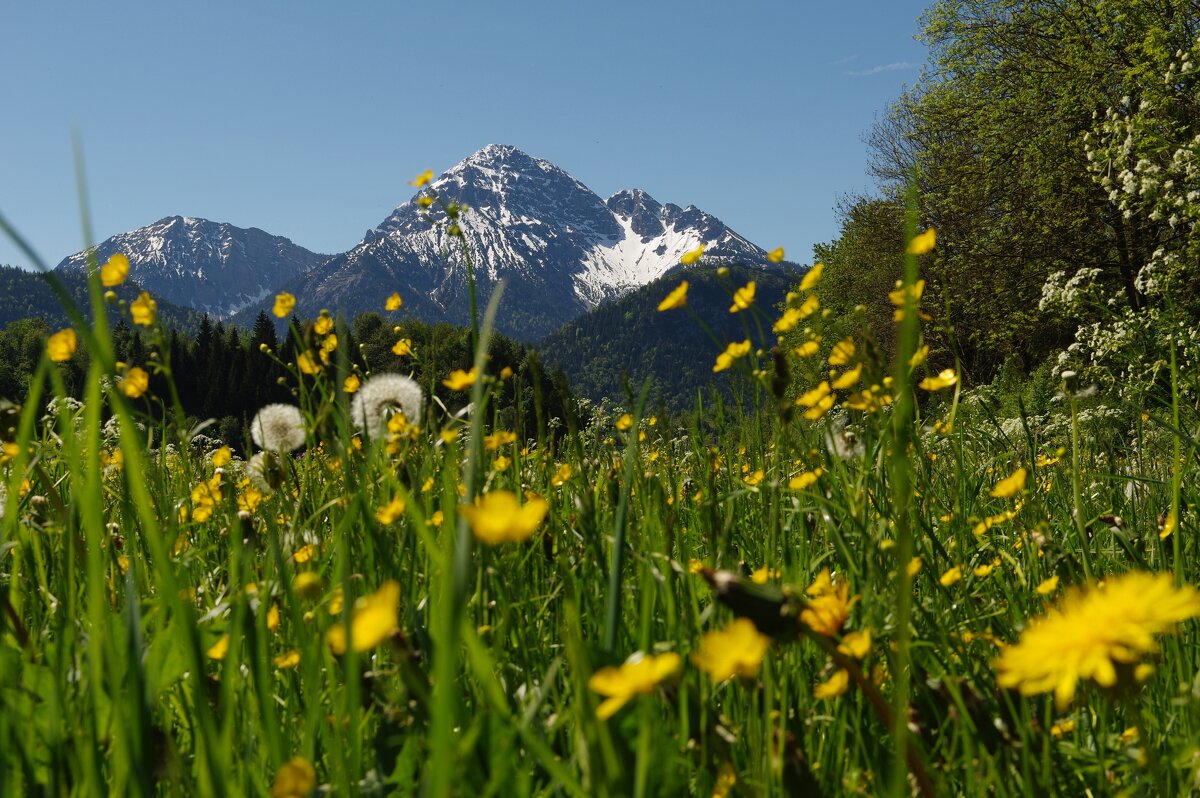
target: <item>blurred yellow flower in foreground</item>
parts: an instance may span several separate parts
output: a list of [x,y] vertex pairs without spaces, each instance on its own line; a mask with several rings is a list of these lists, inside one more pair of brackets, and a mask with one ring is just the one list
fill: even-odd
[[806,591],[808,602],[800,617],[801,621],[818,634],[831,637],[838,633],[847,620],[850,610],[857,601],[859,597],[849,598],[849,584],[843,579],[834,580],[831,576],[829,569],[825,567]]
[[785,252],[783,247],[778,247],[770,252],[767,256],[769,261],[776,264],[782,262],[785,256]]
[[48,339],[46,348],[49,359],[54,362],[64,362],[70,360],[77,348],[78,338],[73,328],[67,328],[51,335]]
[[[398,629],[397,609],[401,590],[398,581],[388,580],[373,594],[358,599],[354,605],[350,629],[354,651],[363,652],[375,647]],[[326,641],[335,654],[343,654],[347,648],[347,633],[343,624],[337,624],[327,631]]]
[[404,512],[406,505],[402,497],[397,496],[389,501],[388,503],[377,508],[374,514],[375,519],[381,524],[387,525],[395,522]]
[[130,263],[127,257],[121,253],[116,253],[110,257],[106,263],[100,269],[100,277],[102,285],[107,288],[119,286],[126,280],[130,269]]
[[672,651],[659,655],[635,654],[627,661],[618,667],[606,667],[595,671],[589,679],[588,688],[607,698],[597,709],[596,714],[600,720],[607,720],[637,695],[650,693],[662,682],[674,676],[680,671],[682,663],[680,656]]
[[453,390],[462,391],[473,385],[477,381],[478,372],[476,368],[472,368],[468,372],[460,369],[452,371],[444,381],[443,379],[443,385]]
[[935,247],[936,243],[936,229],[931,227],[914,237],[909,243],[907,249],[908,253],[915,255],[922,255],[927,253]]
[[277,772],[271,788],[271,798],[305,798],[311,794],[316,787],[316,774],[312,765],[304,758],[297,756],[282,765]]
[[1120,679],[1133,679],[1134,667],[1143,656],[1158,651],[1154,636],[1175,631],[1178,623],[1200,615],[1200,593],[1190,585],[1177,587],[1172,576],[1165,573],[1133,572],[1108,578],[1103,584],[1069,591],[1058,605],[1028,624],[1017,644],[1003,647],[996,664],[999,686],[1019,689],[1022,694],[1031,695],[1053,691],[1057,708],[1061,711],[1073,700],[1079,679],[1091,680],[1102,687],[1114,687]]
[[139,367],[132,367],[125,375],[120,383],[122,393],[128,397],[133,398],[138,398],[144,394],[148,388],[149,382],[149,374]]
[[938,391],[954,385],[958,382],[958,377],[953,369],[945,369],[935,376],[923,379],[918,385],[919,388],[932,392]]
[[769,638],[761,633],[748,618],[738,618],[721,630],[707,632],[702,638],[698,650],[692,654],[693,664],[707,672],[716,682],[722,682],[734,676],[749,678],[756,676],[769,646]]
[[685,265],[692,265],[700,260],[704,251],[704,246],[701,245],[695,249],[685,253],[680,257],[680,262]]
[[422,187],[432,181],[433,177],[433,171],[428,169],[423,172],[415,176],[413,180],[407,182],[411,185],[418,188]]
[[689,285],[688,280],[683,280],[678,286],[667,295],[659,304],[657,308],[660,312],[685,307],[687,300],[687,293]]
[[530,494],[525,504],[521,505],[516,495],[508,491],[501,490],[488,492],[476,504],[460,506],[460,512],[466,517],[476,537],[485,544],[494,545],[504,542],[518,542],[529,538],[542,523],[549,508],[548,503],[540,497]]
[[809,291],[818,283],[821,278],[824,267],[824,263],[816,262],[806,273],[802,279],[798,289],[802,292]]
[[756,282],[751,280],[744,286],[736,290],[733,297],[733,302],[728,312],[735,313],[748,309],[754,304],[756,293]]
[[735,360],[749,354],[751,346],[751,340],[747,339],[739,343],[735,342],[728,344],[726,350],[718,355],[712,371],[716,373],[729,369]]
[[394,292],[385,300],[385,310],[390,311],[394,311],[399,310],[402,306],[403,301],[401,296],[398,292]]
[[816,686],[813,691],[814,697],[819,698],[834,698],[842,695],[846,692],[849,682],[849,672],[843,668],[837,671],[825,682]]
[[1009,498],[1025,489],[1028,471],[1023,467],[1018,467],[1013,474],[997,483],[992,490],[990,496],[998,498]]
[[274,305],[272,311],[275,316],[281,318],[287,317],[294,309],[296,302],[296,297],[288,292],[281,292],[276,296]]

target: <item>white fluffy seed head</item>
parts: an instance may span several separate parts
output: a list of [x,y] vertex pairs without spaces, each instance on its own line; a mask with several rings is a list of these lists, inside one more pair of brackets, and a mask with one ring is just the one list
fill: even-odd
[[286,453],[303,446],[305,442],[305,433],[302,414],[297,406],[276,403],[264,406],[258,412],[251,423],[251,433],[254,443],[263,450],[279,453]]
[[409,423],[415,424],[420,421],[424,398],[420,386],[411,378],[395,373],[386,373],[376,375],[365,381],[355,396],[351,410],[354,425],[371,439],[377,439],[383,436],[388,416],[397,411],[402,412]]

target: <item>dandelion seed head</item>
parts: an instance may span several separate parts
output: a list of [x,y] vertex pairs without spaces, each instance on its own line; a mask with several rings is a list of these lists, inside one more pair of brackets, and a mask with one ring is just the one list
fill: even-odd
[[304,445],[305,437],[303,418],[298,407],[286,404],[277,403],[267,405],[260,409],[251,423],[251,432],[253,441],[258,447],[267,451],[279,453],[292,451]]
[[424,397],[420,386],[411,378],[395,373],[386,373],[374,376],[364,382],[355,395],[351,410],[354,425],[373,439],[382,437],[385,432],[388,417],[397,411],[402,412],[410,424],[420,420]]

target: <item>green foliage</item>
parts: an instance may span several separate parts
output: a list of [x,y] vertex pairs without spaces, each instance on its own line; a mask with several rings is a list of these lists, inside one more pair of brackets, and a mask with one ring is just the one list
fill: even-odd
[[[675,271],[612,302],[606,303],[558,329],[537,346],[544,359],[564,369],[574,390],[587,398],[628,404],[630,393],[637,395],[646,379],[650,381],[651,406],[690,407],[698,395],[707,395],[713,387],[727,398],[735,384],[728,373],[713,374],[713,362],[729,341],[749,339],[755,348],[770,348],[776,341],[769,328],[787,292],[800,277],[789,271],[772,272],[733,266],[725,278],[709,265]],[[731,314],[729,310],[732,293],[752,279],[757,283],[756,305],[764,314],[761,318],[748,313]],[[658,303],[685,278],[689,283],[687,310],[657,311]]]

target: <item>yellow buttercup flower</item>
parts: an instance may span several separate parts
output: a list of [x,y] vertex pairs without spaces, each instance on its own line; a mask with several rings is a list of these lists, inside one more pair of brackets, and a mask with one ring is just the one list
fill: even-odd
[[818,338],[805,342],[793,350],[796,355],[803,358],[812,356],[819,351],[820,339]]
[[1041,582],[1034,590],[1040,595],[1049,595],[1055,592],[1058,588],[1060,582],[1058,575],[1054,575]]
[[273,658],[273,662],[276,667],[282,669],[289,669],[297,667],[301,659],[301,653],[294,649]]
[[814,697],[822,699],[833,698],[843,695],[847,691],[849,683],[849,672],[845,669],[839,669],[825,682],[816,686],[813,691]]
[[756,290],[756,282],[751,280],[744,286],[736,290],[733,297],[733,302],[728,312],[735,313],[749,309],[753,304],[755,300]]
[[857,601],[859,597],[849,598],[849,584],[843,579],[834,580],[831,576],[829,569],[825,568],[806,590],[807,606],[801,611],[800,620],[816,633],[829,637],[836,635],[845,623],[849,615],[849,611]]
[[351,374],[344,379],[343,386],[343,391],[348,394],[352,394],[357,392],[361,386],[361,380],[357,375]]
[[377,508],[374,514],[375,519],[381,524],[386,525],[394,523],[404,512],[406,505],[402,497],[397,496],[389,501],[388,503]]
[[935,228],[932,227],[915,236],[909,243],[907,250],[910,254],[917,255],[922,255],[927,253],[935,247],[936,243],[936,233]]
[[779,247],[769,252],[767,257],[770,262],[777,264],[783,261],[785,256],[784,247]]
[[[390,579],[371,595],[357,599],[353,609],[350,629],[354,651],[361,652],[372,649],[396,631],[399,625],[397,611],[401,590],[399,583]],[[339,655],[347,651],[347,634],[343,624],[338,624],[327,631],[326,642],[334,653]]]
[[945,587],[949,587],[962,580],[963,574],[962,568],[958,566],[954,566],[943,573],[939,580],[940,584]]
[[680,262],[685,265],[691,265],[697,263],[701,258],[704,252],[704,246],[700,245],[695,249],[685,253],[680,257]]
[[541,524],[549,509],[548,503],[540,497],[530,494],[525,504],[521,505],[516,495],[508,491],[500,490],[487,493],[475,504],[460,507],[460,511],[467,519],[476,537],[485,544],[494,545],[504,542],[518,542],[529,538]]
[[[506,430],[499,430],[492,434],[484,436],[483,442],[486,450],[491,451],[496,451],[502,446],[509,445],[515,443],[517,438],[515,432]],[[620,422],[618,422],[618,428],[620,428]]]
[[232,459],[232,451],[229,446],[222,446],[214,451],[211,457],[211,462],[214,468],[222,468],[228,465]]
[[1169,573],[1132,572],[1109,578],[1102,584],[1069,591],[1059,604],[1027,626],[1016,644],[1003,647],[996,663],[999,685],[1030,695],[1053,691],[1060,712],[1073,700],[1080,679],[1093,681],[1101,687],[1112,687],[1123,678],[1133,679],[1133,669],[1144,656],[1158,651],[1155,636],[1173,632],[1181,621],[1200,616],[1200,593],[1190,585],[1178,587]]
[[414,351],[412,339],[407,338],[401,338],[392,347],[392,353],[398,356],[405,356],[412,355]]
[[662,682],[674,676],[680,671],[682,663],[680,656],[672,651],[659,655],[645,655],[638,653],[618,667],[605,667],[594,672],[588,682],[589,689],[607,698],[596,710],[597,719],[607,720],[637,695],[651,693]]
[[789,489],[796,490],[802,490],[809,487],[815,483],[823,472],[821,468],[816,469],[798,474],[790,479],[788,483]]
[[50,336],[47,341],[46,349],[48,358],[54,362],[65,362],[71,359],[76,351],[78,342],[77,335],[72,328],[66,328]]
[[143,291],[130,305],[130,310],[132,318],[135,324],[146,326],[150,326],[154,324],[156,317],[157,303],[148,293]]
[[230,645],[230,639],[228,634],[225,634],[215,642],[212,646],[207,649],[205,653],[208,658],[216,660],[222,660],[227,655]]
[[409,181],[409,184],[415,187],[420,188],[432,181],[433,177],[433,173],[432,170],[426,170],[423,172],[418,174],[413,180]]
[[630,413],[625,413],[616,420],[615,426],[618,431],[627,431],[633,427],[633,419]]
[[740,343],[730,343],[724,352],[719,354],[712,370],[716,373],[729,369],[733,365],[734,361],[749,354],[751,347],[751,341],[747,339]]
[[302,352],[297,359],[297,366],[302,373],[308,375],[315,375],[320,373],[321,369],[321,365],[307,352]]
[[804,292],[811,290],[819,281],[823,273],[824,264],[820,262],[816,262],[803,277],[799,286],[799,291]]
[[835,390],[844,390],[853,386],[859,381],[862,370],[862,363],[857,366],[845,372],[831,382],[831,388]]
[[401,296],[398,292],[394,292],[386,299],[385,306],[385,310],[390,311],[395,311],[401,309],[403,300]]
[[139,398],[145,393],[149,386],[149,377],[148,373],[139,367],[131,367],[121,380],[120,385],[122,393],[130,398]]
[[856,348],[852,339],[847,338],[834,345],[827,360],[829,365],[838,366],[846,365],[854,356],[856,352]]
[[998,498],[1009,498],[1024,490],[1026,483],[1028,472],[1024,467],[1018,467],[1013,474],[997,483],[992,490],[990,496]]
[[288,292],[281,292],[276,296],[274,305],[272,311],[275,316],[280,318],[284,318],[291,314],[296,304],[296,297]]
[[104,265],[100,267],[100,277],[102,285],[107,288],[119,286],[127,279],[130,269],[130,263],[127,256],[121,253],[116,253],[110,257]]
[[747,618],[738,618],[721,630],[707,632],[701,639],[698,650],[692,654],[692,660],[695,665],[705,671],[717,682],[722,682],[733,677],[752,678],[758,674],[763,659],[768,649],[770,640]]
[[472,386],[476,381],[478,374],[477,368],[472,368],[468,372],[460,369],[452,371],[444,381],[443,379],[443,385],[453,390],[462,391]]
[[918,385],[919,388],[932,392],[938,391],[955,385],[958,381],[958,377],[953,369],[945,369],[937,375],[923,379]]
[[657,308],[659,312],[681,308],[686,306],[687,299],[687,295],[689,284],[687,280],[683,280],[680,284],[665,297],[659,304]]
[[858,631],[850,632],[843,636],[842,640],[837,647],[839,652],[855,659],[862,660],[871,652],[871,630],[865,629]]

